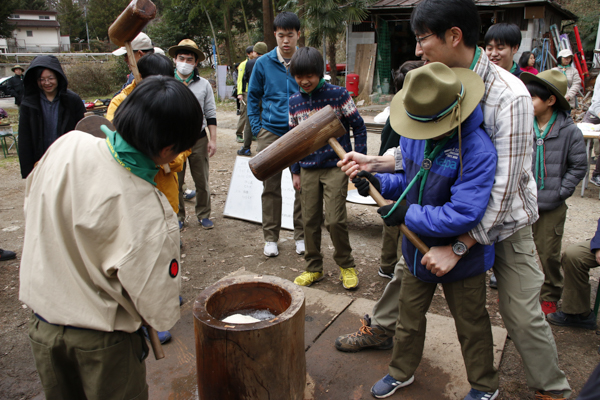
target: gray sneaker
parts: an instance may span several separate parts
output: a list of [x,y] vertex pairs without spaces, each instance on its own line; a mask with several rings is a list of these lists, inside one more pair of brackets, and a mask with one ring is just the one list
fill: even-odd
[[339,336],[335,342],[335,346],[338,350],[346,352],[357,352],[369,348],[384,350],[387,350],[393,348],[393,337],[387,335],[384,329],[378,325],[371,326],[371,320],[369,315],[365,315],[363,320],[361,318],[362,325],[357,332],[350,334]]
[[593,176],[590,178],[590,182],[596,186],[599,186],[600,188],[600,176]]

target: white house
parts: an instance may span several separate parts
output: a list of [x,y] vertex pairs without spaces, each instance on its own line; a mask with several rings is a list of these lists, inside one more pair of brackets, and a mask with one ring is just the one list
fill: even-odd
[[21,10],[15,10],[9,17],[9,23],[16,25],[13,34],[13,40],[9,42],[9,49],[12,44],[15,48],[10,52],[61,52],[61,46],[60,24],[57,20],[57,11]]

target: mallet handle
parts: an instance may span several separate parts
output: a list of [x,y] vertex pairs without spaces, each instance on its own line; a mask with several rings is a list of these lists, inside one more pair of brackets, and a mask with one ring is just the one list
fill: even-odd
[[138,69],[137,67],[137,63],[135,57],[131,44],[131,42],[127,41],[129,42],[125,42],[125,45],[128,57],[129,65],[133,74],[135,79],[136,85],[140,84],[142,79]]
[[165,355],[156,330],[152,327],[147,325],[147,329],[150,341],[151,346],[156,360],[159,360],[165,357]]
[[[413,243],[422,254],[426,254],[429,250],[428,246],[424,244],[420,238],[416,234],[409,230],[405,224],[401,224],[399,228],[412,244]],[[369,194],[376,202],[380,207],[384,206],[388,204],[386,201],[369,181]],[[336,138],[329,138],[328,143],[333,149],[340,159],[343,159],[346,153],[342,146],[339,143]]]

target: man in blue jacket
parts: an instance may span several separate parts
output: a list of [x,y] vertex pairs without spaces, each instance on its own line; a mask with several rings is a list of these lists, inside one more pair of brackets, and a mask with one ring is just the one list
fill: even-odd
[[[288,132],[289,128],[289,97],[299,90],[298,86],[293,76],[289,72],[289,64],[296,50],[296,44],[300,36],[300,21],[296,14],[288,12],[279,13],[274,22],[274,33],[277,43],[277,47],[256,61],[252,74],[249,87],[247,111],[253,135],[257,137],[257,151],[259,152]],[[262,224],[265,241],[264,254],[270,258],[279,255],[277,243],[281,226],[282,199],[281,192],[281,172],[264,181],[264,187],[262,197]],[[305,252],[303,227],[299,192],[296,191],[294,206],[294,237],[296,244],[296,252],[301,255]]]

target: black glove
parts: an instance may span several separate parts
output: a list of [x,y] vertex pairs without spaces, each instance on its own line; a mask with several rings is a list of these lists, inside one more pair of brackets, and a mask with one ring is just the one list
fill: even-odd
[[[381,185],[378,179],[368,172],[364,171],[360,171],[355,178],[352,179],[352,182],[356,187],[360,195],[365,197],[369,196],[369,183],[370,181],[379,193],[381,190]],[[361,179],[365,177],[367,179]]]
[[[384,223],[389,226],[397,226],[404,223],[405,217],[408,210],[408,206],[401,204],[399,204],[392,214],[387,218],[383,218]],[[384,216],[388,214],[393,207],[394,207],[395,203],[394,204],[390,204],[379,208],[377,211],[380,215]]]

